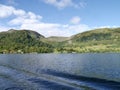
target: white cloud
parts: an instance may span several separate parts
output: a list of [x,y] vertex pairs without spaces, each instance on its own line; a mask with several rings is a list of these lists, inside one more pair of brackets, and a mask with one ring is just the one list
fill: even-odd
[[[0,29],[1,31],[5,31],[11,29],[11,27],[14,27],[14,29],[25,29],[34,30],[38,32],[43,35],[48,37],[49,36],[71,36],[71,35],[79,33],[89,29],[90,28],[86,25],[82,24],[80,24],[80,17],[77,17],[77,16],[71,19],[72,24],[73,22],[72,26],[71,24],[65,24],[67,25],[56,23],[46,23],[42,22],[42,18],[43,20],[42,16],[38,15],[34,14],[36,13],[31,12],[27,12],[21,9],[17,9],[11,6],[0,5],[0,11],[1,9],[0,17],[3,18],[9,18],[11,16],[12,18],[8,21],[8,25],[6,24],[5,23],[6,27],[4,26],[3,28],[1,25]],[[8,11],[9,9],[9,12],[6,12]],[[5,9],[6,11],[4,11]]]
[[26,12],[24,10],[18,9],[13,8],[15,7],[9,6],[8,6],[0,4],[0,18],[5,18],[11,16],[11,15],[20,16],[26,15]]
[[23,10],[19,9],[17,10],[13,9],[12,13],[17,16],[22,16],[26,14],[27,13]]
[[69,21],[73,24],[79,24],[81,19],[80,18],[79,16],[76,16],[74,17]]
[[70,25],[56,24],[52,23],[54,24],[48,23],[36,23],[32,24],[34,23],[31,23],[27,24],[22,24],[21,29],[31,29],[35,30],[40,33],[48,37],[49,36],[70,36],[78,33],[83,32],[89,29],[90,28],[86,25],[82,24],[74,25]]
[[63,8],[69,6],[73,5],[72,4],[72,1],[70,0],[44,0],[45,2],[45,3],[53,5],[57,7],[58,8]]
[[0,32],[9,30],[9,27],[7,27],[0,25]]
[[15,9],[14,7],[0,4],[0,18],[4,18],[8,17],[12,15],[14,15],[18,17],[25,17],[33,19],[40,19],[43,18],[39,15],[35,15],[34,13],[30,12],[25,12],[24,10],[20,9]]
[[60,9],[67,7],[75,7],[76,8],[85,7],[86,3],[85,2],[81,2],[77,3],[73,2],[75,0],[42,0],[46,3],[52,5]]
[[14,8],[10,6],[1,5],[0,3],[0,18],[4,18],[9,16],[12,15],[12,14],[14,10]]
[[[21,14],[21,13],[15,15],[17,15],[16,18],[15,18],[10,21],[9,22],[10,25],[17,25],[28,24],[31,23],[29,24],[33,23],[31,24],[35,23],[39,23],[42,18],[42,16],[38,15],[33,14],[35,13],[30,12],[26,13],[24,10],[25,14]],[[16,11],[17,13],[17,10]],[[18,11],[19,11],[19,10],[18,9]]]

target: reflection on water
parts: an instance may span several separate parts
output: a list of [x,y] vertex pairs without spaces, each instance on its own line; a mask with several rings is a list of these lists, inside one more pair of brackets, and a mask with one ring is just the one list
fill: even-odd
[[0,55],[0,90],[102,90],[119,90],[120,86],[120,55],[118,54],[107,53],[105,54],[11,54],[7,55],[7,54]]

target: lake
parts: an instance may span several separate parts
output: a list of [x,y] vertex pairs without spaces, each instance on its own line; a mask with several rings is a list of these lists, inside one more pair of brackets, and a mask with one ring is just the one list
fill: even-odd
[[0,57],[0,90],[119,90],[120,88],[120,54],[118,53],[107,53],[101,54],[103,53],[96,54],[92,54],[86,53],[88,54],[1,54]]

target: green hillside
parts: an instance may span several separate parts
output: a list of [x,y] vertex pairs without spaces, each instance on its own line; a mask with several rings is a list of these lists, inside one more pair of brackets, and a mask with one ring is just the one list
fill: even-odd
[[101,29],[97,29],[81,33],[77,34],[78,35],[71,36],[71,39],[67,41],[63,42],[62,42],[61,46],[58,50],[60,53],[60,51],[63,52],[63,51],[66,52],[80,52],[78,53],[87,52],[120,52],[120,28],[103,28]]
[[12,29],[6,32],[1,32],[0,35],[0,53],[52,53],[50,52],[55,53],[91,53],[110,52],[120,52],[120,28],[101,28],[103,29],[98,29],[92,30],[85,32],[74,35],[70,37],[57,37],[53,35],[52,37],[45,38],[44,36],[34,31],[28,30],[14,30]]
[[82,33],[72,36],[72,40],[78,42],[94,41],[108,40],[112,40],[111,39],[113,40],[116,39],[120,39],[120,35],[119,37],[120,33],[120,28],[112,29],[106,28],[102,28],[104,29],[98,29],[89,31]]
[[52,45],[47,44],[42,42],[42,41],[39,40],[42,38],[43,38],[45,37],[41,35],[36,32],[28,30],[10,30],[6,32],[1,32],[0,35],[0,52],[3,53],[25,53],[40,52],[38,53],[52,52],[53,48]]

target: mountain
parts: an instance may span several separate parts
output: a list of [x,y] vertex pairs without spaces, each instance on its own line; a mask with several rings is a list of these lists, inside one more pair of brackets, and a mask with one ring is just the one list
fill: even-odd
[[41,38],[46,38],[44,36],[34,31],[30,30],[19,30],[11,29],[6,32],[4,33],[10,33],[14,34],[15,33],[16,34],[23,33],[23,32],[29,35],[30,37],[38,39]]
[[12,29],[6,32],[1,32],[0,35],[0,52],[3,53],[21,53],[25,52],[23,53],[39,52],[39,53],[52,52],[53,49],[51,48],[53,48],[52,45],[45,43],[40,40],[42,38],[44,38],[44,36],[34,31],[26,30],[14,30]]
[[72,41],[81,42],[92,41],[96,41],[109,40],[120,39],[120,28],[116,28],[112,29],[108,28],[104,28],[100,29],[97,29],[85,32],[77,34],[77,35],[72,36]]
[[60,52],[60,51],[64,52],[62,51],[67,52],[80,52],[78,53],[83,52],[120,52],[120,28],[103,28],[101,29],[97,29],[81,33],[71,36],[70,39],[64,42],[62,42],[61,47],[58,51]]
[[5,32],[1,32],[0,35],[0,53],[35,53],[33,52],[40,53],[52,53],[50,52],[59,53],[91,53],[110,52],[120,52],[120,28],[102,28],[100,29],[91,30],[86,32],[85,32],[74,35],[70,37],[56,37],[58,36],[47,37],[47,38],[40,34],[34,31],[28,30],[16,30],[12,29]]

